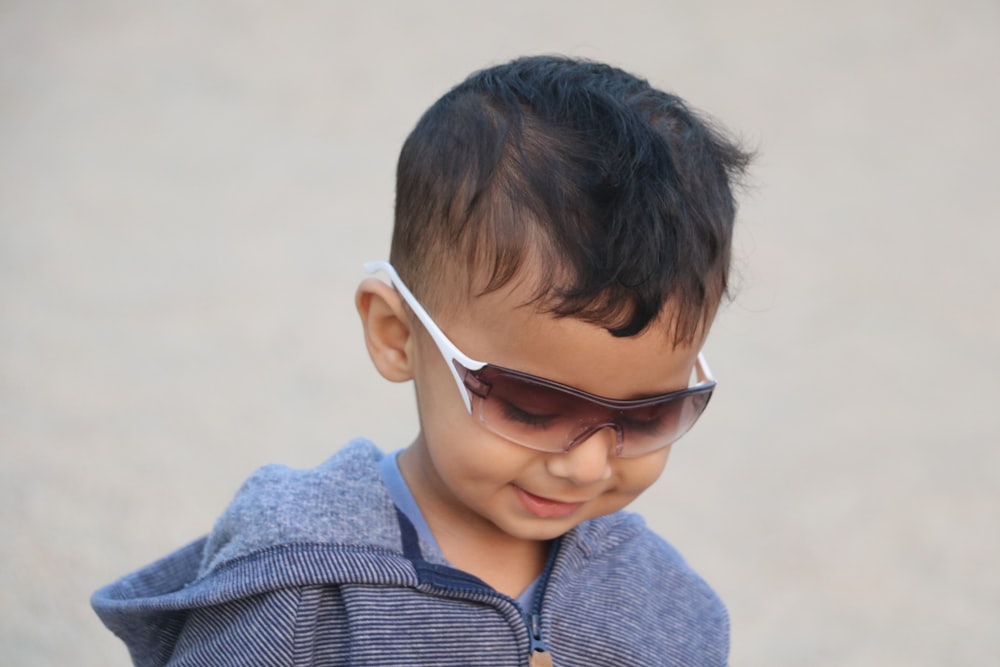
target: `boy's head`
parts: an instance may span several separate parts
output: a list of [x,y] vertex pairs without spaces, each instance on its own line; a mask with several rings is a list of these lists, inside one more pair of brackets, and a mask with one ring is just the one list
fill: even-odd
[[604,327],[615,336],[633,336],[651,324],[670,301],[673,341],[693,341],[706,327],[726,291],[735,205],[731,186],[748,163],[748,156],[676,97],[652,88],[647,82],[612,66],[556,57],[531,57],[477,72],[440,99],[424,115],[403,146],[398,166],[395,225],[390,260],[417,296],[432,310],[460,308],[467,298],[501,288],[530,269],[533,306],[556,315],[575,317]]
[[[683,102],[618,69],[594,63],[543,57],[522,59],[474,74],[431,107],[406,141],[399,161],[395,226],[391,254],[396,289],[374,278],[362,282],[357,298],[369,352],[381,375],[395,381],[414,380],[421,425],[416,441],[400,456],[400,467],[430,525],[448,558],[455,559],[463,539],[492,547],[541,544],[585,520],[621,509],[657,479],[667,460],[669,445],[697,420],[714,385],[699,358],[700,347],[726,286],[735,206],[731,186],[749,157],[687,109]],[[699,384],[688,387],[696,366]]]

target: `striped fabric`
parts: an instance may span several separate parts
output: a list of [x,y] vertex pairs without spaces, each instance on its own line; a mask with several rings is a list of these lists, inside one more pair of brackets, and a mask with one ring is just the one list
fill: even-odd
[[372,444],[359,440],[313,471],[295,471],[272,465],[251,477],[210,535],[96,592],[91,602],[104,623],[126,642],[135,665],[292,666],[386,665],[485,666],[528,665],[532,643],[529,620],[538,621],[541,641],[557,667],[628,665],[719,667],[727,664],[728,620],[721,601],[668,544],[647,530],[639,517],[623,512],[582,524],[562,538],[548,566],[536,609],[526,610],[473,577],[448,567],[441,556],[407,532],[379,480],[376,466],[381,454]]

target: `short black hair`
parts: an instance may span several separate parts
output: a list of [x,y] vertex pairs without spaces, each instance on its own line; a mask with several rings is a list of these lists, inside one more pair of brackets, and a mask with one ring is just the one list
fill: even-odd
[[395,222],[390,260],[418,297],[432,302],[442,289],[434,282],[457,277],[456,268],[485,279],[480,294],[510,283],[530,255],[533,270],[542,270],[534,298],[539,308],[557,316],[573,316],[604,327],[615,336],[635,336],[651,324],[670,301],[674,342],[692,341],[711,320],[727,289],[735,206],[734,191],[751,157],[709,120],[693,112],[680,97],[653,88],[647,81],[607,64],[555,56],[525,57],[475,73],[438,100],[422,117],[403,145],[398,165]]

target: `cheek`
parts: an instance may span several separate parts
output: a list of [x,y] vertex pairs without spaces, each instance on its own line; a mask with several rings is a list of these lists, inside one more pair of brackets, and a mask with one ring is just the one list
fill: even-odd
[[616,459],[615,477],[617,482],[614,488],[615,494],[629,502],[644,492],[658,480],[662,473],[669,457],[670,446],[664,450],[633,459]]
[[454,494],[467,500],[490,496],[517,479],[533,466],[533,459],[538,459],[540,454],[514,444],[488,431],[460,405],[458,410],[449,410],[446,417],[424,425],[424,436],[434,466]]
[[421,430],[428,443],[441,443],[447,450],[471,436],[477,425],[465,407],[460,390],[445,363],[439,356],[421,356],[418,360],[414,379],[416,398]]
[[462,452],[454,463],[468,486],[490,488],[511,483],[536,466],[535,460],[539,458],[538,453],[512,443],[489,432],[475,422],[474,418],[466,416],[468,427],[462,429],[460,444]]

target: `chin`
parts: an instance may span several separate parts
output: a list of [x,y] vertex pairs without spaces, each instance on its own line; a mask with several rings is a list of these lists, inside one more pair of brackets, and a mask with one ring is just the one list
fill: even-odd
[[546,542],[558,538],[591,517],[587,516],[576,520],[568,519],[557,520],[535,519],[524,521],[519,521],[508,529],[500,528],[506,533],[514,538],[527,541]]

